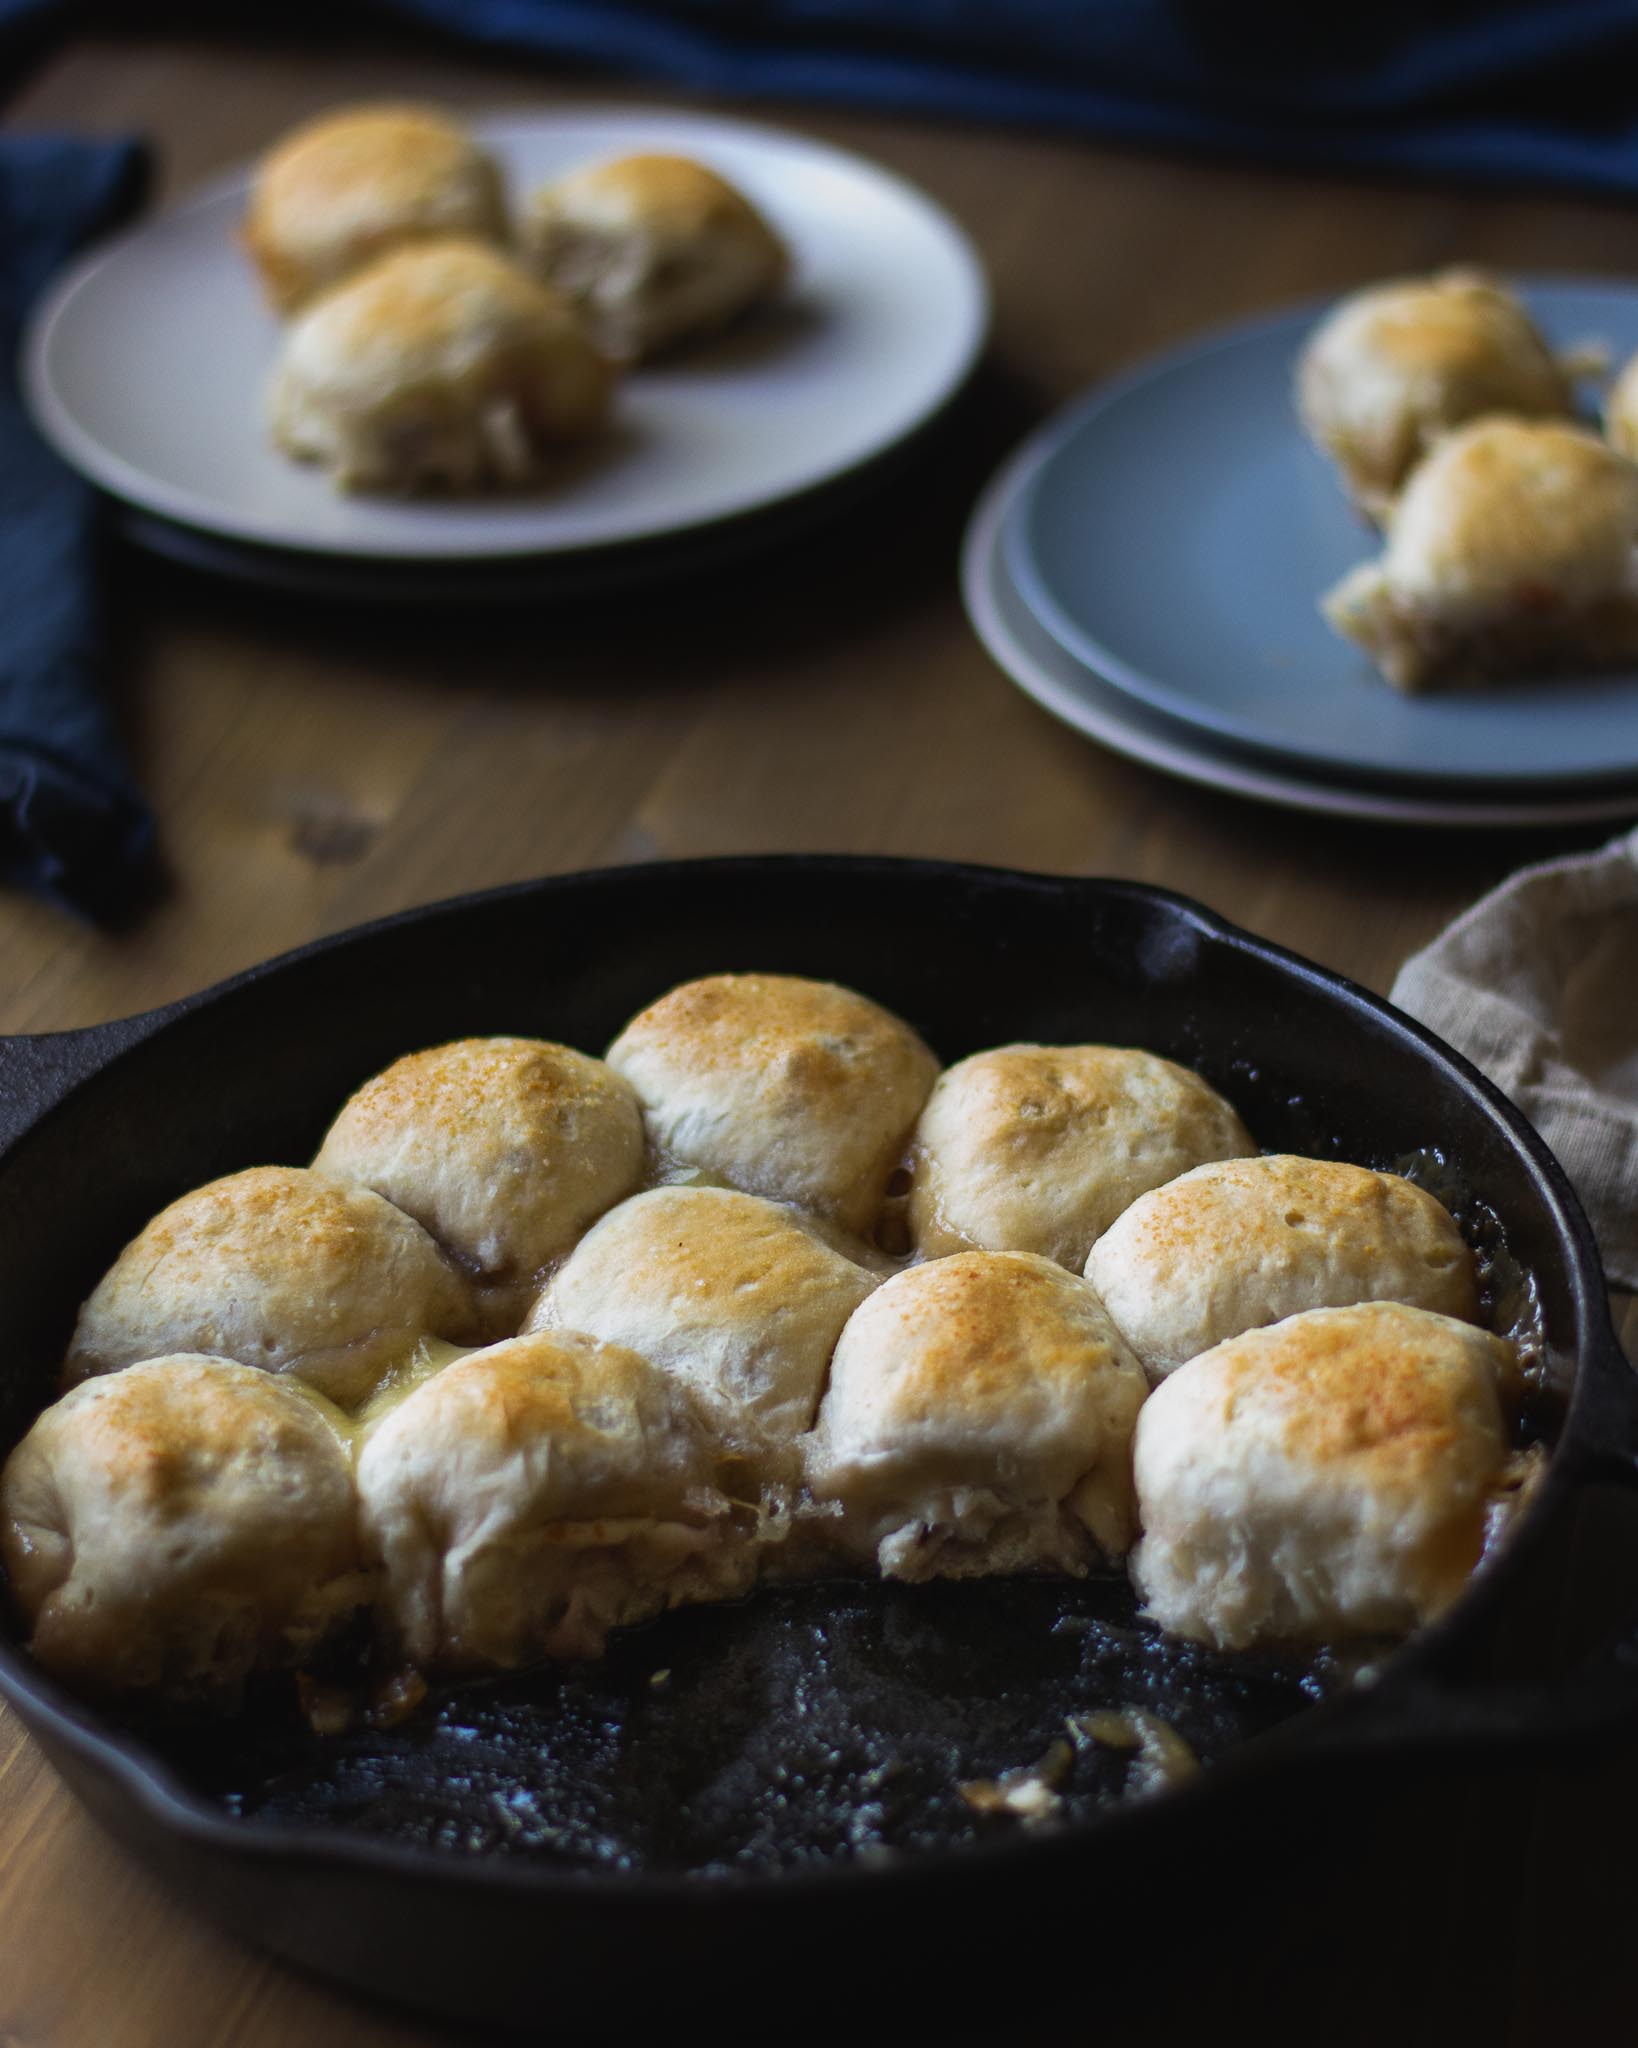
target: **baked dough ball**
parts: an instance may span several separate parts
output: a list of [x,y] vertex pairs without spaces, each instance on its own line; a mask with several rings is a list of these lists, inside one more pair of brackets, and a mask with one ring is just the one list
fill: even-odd
[[597,434],[607,415],[614,374],[567,303],[492,250],[472,242],[439,239],[391,252],[316,300],[288,329],[271,390],[268,415],[273,439],[288,455],[326,467],[342,489],[392,492],[522,485],[546,476],[561,449]]
[[559,1044],[517,1036],[467,1039],[407,1055],[364,1084],[342,1108],[313,1162],[318,1170],[372,1189],[418,1221],[476,1280],[497,1324],[514,1331],[550,1263],[565,1254],[594,1220],[639,1185],[646,1157],[641,1113],[634,1092],[604,1062]]
[[343,1437],[304,1387],[223,1359],[185,1354],[156,1359],[78,1387],[40,1416],[0,1473],[0,1556],[37,1660],[61,1679],[96,1690],[232,1694],[255,1668],[298,1664],[371,1596],[359,1556],[353,1484]]
[[536,272],[582,309],[603,349],[620,359],[646,357],[721,327],[781,288],[788,272],[789,258],[780,238],[743,194],[707,166],[684,157],[641,153],[577,170],[533,194],[522,232],[525,251]]
[[1132,1576],[1152,1616],[1170,1632],[1233,1650],[1280,1640],[1323,1641],[1361,1634],[1398,1634],[1434,1617],[1460,1593],[1481,1555],[1486,1509],[1500,1479],[1508,1448],[1503,1405],[1515,1384],[1512,1346],[1463,1322],[1397,1303],[1316,1309],[1231,1339],[1187,1363],[1153,1392],[1137,1425],[1135,1471],[1143,1539],[1131,1557]]
[[434,108],[410,105],[379,105],[340,109],[293,130],[262,161],[252,190],[242,235],[274,308],[286,314],[391,248],[430,237],[456,235],[504,246],[508,234],[502,180],[494,162],[458,125]]
[[407,1656],[420,1665],[459,1669],[511,1668],[542,1657],[597,1655],[608,1631],[682,1601],[737,1594],[750,1582],[750,1551],[737,1539],[726,1501],[709,1485],[710,1450],[684,1391],[634,1353],[575,1332],[522,1336],[467,1355],[412,1392],[370,1433],[358,1461],[358,1483],[366,1547],[383,1566],[383,1606]]
[[683,984],[640,1013],[608,1049],[608,1062],[632,1084],[641,1100],[653,1144],[670,1164],[704,1170],[741,1189],[814,1209],[852,1232],[868,1231],[880,1211],[888,1183],[939,1068],[933,1055],[908,1025],[862,995],[832,984],[779,975],[723,974]]
[[1634,549],[1638,536],[1638,469],[1590,432],[1558,423],[1489,418],[1453,432],[1419,465],[1391,516],[1382,557],[1352,570],[1321,602],[1331,626],[1366,649],[1389,681],[1402,689],[1586,663],[1598,665],[1630,659],[1638,650],[1638,585]]
[[459,1341],[473,1334],[473,1307],[464,1284],[419,1225],[378,1195],[306,1168],[262,1167],[227,1176],[186,1194],[155,1217],[124,1250],[81,1309],[64,1372],[70,1383],[174,1352],[205,1352],[300,1379],[341,1402],[357,1401],[425,1336]]
[[1435,1198],[1401,1177],[1339,1162],[1277,1154],[1209,1163],[1137,1199],[1093,1246],[1085,1272],[1153,1381],[1226,1339],[1313,1308],[1392,1300],[1469,1321],[1478,1318],[1474,1259],[1451,1216]]
[[974,1055],[946,1069],[933,1090],[916,1129],[908,1219],[917,1250],[933,1258],[966,1248],[1039,1253],[1080,1273],[1092,1243],[1138,1196],[1202,1162],[1253,1152],[1254,1144],[1233,1108],[1193,1071],[1154,1054],[1125,1048],[1015,1044]]
[[861,1562],[874,1562],[884,1575],[907,1580],[1000,1573],[1042,1567],[1080,1574],[1093,1562],[1123,1556],[1133,1532],[1130,1456],[1133,1430],[1147,1389],[1141,1368],[1089,1284],[1044,1257],[976,1252],[911,1267],[885,1282],[852,1316],[838,1343],[817,1427],[805,1446],[807,1478],[816,1500],[840,1504],[837,1542]]
[[1571,380],[1513,294],[1480,273],[1454,269],[1427,280],[1398,281],[1369,288],[1344,299],[1316,328],[1302,352],[1297,369],[1297,405],[1307,433],[1337,462],[1352,496],[1374,517],[1384,514],[1416,463],[1443,432],[1483,415],[1500,412],[1525,417],[1567,416],[1575,409]]
[[613,1210],[583,1239],[555,1276],[524,1327],[577,1329],[629,1347],[688,1387],[729,1464],[744,1476],[725,1482],[747,1497],[794,1482],[798,1467],[797,1438],[814,1423],[832,1351],[846,1321],[877,1283],[877,1276],[835,1250],[789,1209],[730,1189],[676,1186],[641,1193]]
[[1638,354],[1624,366],[1605,401],[1604,418],[1606,435],[1617,451],[1629,459],[1638,459]]

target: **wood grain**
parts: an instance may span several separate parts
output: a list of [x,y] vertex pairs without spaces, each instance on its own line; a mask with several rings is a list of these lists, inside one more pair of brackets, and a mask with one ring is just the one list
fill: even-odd
[[[153,1005],[322,932],[433,897],[548,871],[659,856],[807,848],[923,854],[1140,879],[1178,889],[1377,988],[1457,909],[1523,859],[1599,840],[1599,831],[1451,836],[1304,819],[1189,789],[1082,743],[1025,700],[992,666],[964,623],[956,586],[956,542],[970,501],[1001,455],[1043,411],[1104,372],[1206,325],[1375,276],[1457,258],[1588,273],[1638,271],[1638,219],[1614,206],[1288,176],[1140,156],[1059,139],[817,110],[755,110],[875,157],[923,185],[964,219],[991,268],[998,310],[992,358],[934,446],[871,501],[745,565],[599,607],[415,614],[269,599],[129,555],[114,570],[121,706],[142,778],[159,808],[172,883],[160,907],[126,936],[98,936],[27,900],[0,901],[0,1030],[74,1026]],[[433,2038],[280,1970],[184,1914],[83,1816],[13,1721],[0,1713],[0,2044],[15,2048],[148,2048],[148,2044],[380,2043]],[[147,131],[162,147],[167,196],[260,148],[299,116],[347,97],[408,91],[475,108],[659,97],[417,47],[242,48],[222,41],[80,43],[40,72],[11,109],[15,126]],[[1585,1869],[1635,1813],[1633,1770],[1614,1763],[1596,1774],[1512,1784],[1510,1837],[1528,1816],[1528,1857],[1570,1859],[1569,1876],[1507,1891],[1473,1861],[1452,1863],[1452,1885],[1482,1886],[1486,1909],[1463,1916],[1494,1942],[1486,2012],[1508,2039],[1567,2038],[1615,2022],[1620,1988],[1581,1935],[1594,1890]],[[1495,1788],[1475,1798],[1475,1844],[1497,1816]]]

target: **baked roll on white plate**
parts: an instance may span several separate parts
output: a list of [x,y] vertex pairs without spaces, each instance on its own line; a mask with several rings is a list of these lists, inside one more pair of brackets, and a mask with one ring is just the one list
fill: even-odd
[[1093,1245],[1085,1273],[1154,1382],[1223,1340],[1310,1309],[1391,1300],[1471,1322],[1478,1318],[1474,1259],[1452,1217],[1432,1195],[1398,1176],[1344,1163],[1287,1155],[1268,1155],[1205,1164],[1138,1198]]
[[1401,1634],[1434,1618],[1459,1595],[1482,1554],[1487,1512],[1501,1485],[1509,1447],[1505,1411],[1516,1393],[1516,1357],[1510,1344],[1468,1324],[1402,1304],[1316,1309],[1226,1341],[1181,1367],[1154,1390],[1137,1423],[1134,1461],[1142,1539],[1131,1557],[1131,1574],[1151,1616],[1172,1633],[1237,1651],[1259,1644]]
[[576,1332],[521,1336],[460,1358],[407,1397],[370,1433],[359,1458],[357,1477],[366,1549],[383,1569],[383,1611],[406,1656],[422,1668],[505,1669],[546,1657],[595,1657],[610,1630],[685,1600],[727,1597],[745,1589],[755,1569],[726,1501],[710,1484],[711,1451],[685,1391],[636,1354]]
[[177,1354],[77,1387],[39,1417],[0,1473],[0,1558],[38,1661],[59,1677],[95,1689],[231,1697],[254,1670],[298,1665],[372,1597],[359,1552],[354,1488],[343,1436],[304,1387],[221,1358]]
[[731,1189],[673,1186],[638,1194],[611,1211],[584,1237],[553,1278],[525,1325],[526,1331],[569,1328],[629,1347],[689,1389],[714,1439],[728,1490],[750,1502],[789,1493],[799,1475],[798,1439],[813,1425],[834,1346],[850,1315],[874,1288],[879,1277],[834,1249],[791,1209]]
[[887,1281],[853,1314],[837,1346],[817,1426],[804,1448],[807,1478],[816,1502],[837,1504],[841,1516],[829,1527],[838,1548],[887,1576],[911,1581],[1043,1569],[1082,1573],[1097,1561],[1119,1561],[1133,1536],[1130,1442],[1147,1387],[1141,1367],[1088,1283],[1044,1257],[971,1252],[908,1268]]
[[1254,1143],[1233,1108],[1193,1071],[1146,1051],[1112,1047],[1017,1044],[978,1053],[947,1068],[930,1095],[915,1132],[908,1215],[913,1242],[922,1256],[937,1257],[965,1248],[1038,1253],[1080,1273],[1092,1244],[1138,1196],[1202,1162],[1254,1151]]
[[680,985],[636,1016],[608,1049],[608,1063],[631,1083],[642,1103],[651,1140],[665,1166],[703,1171],[747,1192],[808,1207],[855,1234],[869,1231],[881,1209],[888,1183],[939,1069],[935,1057],[908,1025],[866,997],[833,984],[780,975],[720,974]]
[[206,1353],[302,1380],[343,1404],[365,1399],[381,1377],[430,1337],[462,1343],[475,1336],[474,1306],[466,1286],[419,1224],[379,1195],[309,1169],[261,1166],[213,1181],[170,1204],[128,1244],[81,1309],[65,1364],[70,1383],[175,1352]]
[[620,359],[649,358],[685,341],[716,331],[780,290],[789,271],[789,257],[783,242],[749,199],[707,165],[676,155],[636,154],[577,170],[533,193],[522,228],[523,249],[535,272],[581,308],[603,350]]
[[365,1083],[347,1102],[324,1137],[314,1169],[372,1189],[418,1221],[476,1281],[497,1332],[515,1330],[550,1264],[567,1253],[590,1224],[639,1185],[646,1159],[641,1109],[631,1088],[602,1061],[553,1042],[517,1037],[463,1039],[405,1056]]
[[1638,459],[1638,354],[1624,365],[1607,396],[1604,407],[1604,424],[1606,436],[1616,451],[1630,460]]
[[389,249],[415,240],[454,235],[505,246],[508,232],[503,184],[494,160],[445,114],[427,106],[384,104],[340,108],[308,122],[283,139],[259,165],[242,230],[243,240],[275,309],[287,314]]
[[1638,468],[1590,432],[1570,425],[1495,417],[1474,422],[1443,439],[1414,473],[1390,517],[1382,556],[1353,570],[1322,599],[1322,611],[1335,630],[1365,648],[1389,682],[1402,689],[1586,665],[1601,666],[1638,659]]
[[1556,358],[1514,294],[1479,272],[1453,269],[1425,280],[1395,281],[1360,291],[1343,300],[1317,327],[1303,350],[1297,369],[1297,406],[1310,437],[1335,460],[1352,496],[1373,518],[1383,517],[1411,471],[1441,434],[1477,417],[1498,412],[1524,417],[1567,417],[1575,411],[1571,370]]
[[499,254],[475,242],[446,239],[420,242],[387,254],[313,301],[286,333],[268,399],[273,442],[294,458],[324,466],[341,489],[401,493],[520,486],[547,478],[563,450],[596,436],[606,421],[615,375],[568,303]]

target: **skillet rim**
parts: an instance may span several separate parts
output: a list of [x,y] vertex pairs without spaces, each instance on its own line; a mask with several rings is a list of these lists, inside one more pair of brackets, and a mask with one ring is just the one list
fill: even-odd
[[979,1874],[1027,1855],[1040,1863],[1147,1820],[1152,1812],[1189,1814],[1260,1773],[1338,1755],[1335,1730],[1368,1725],[1378,1705],[1436,1674],[1504,1601],[1590,1463],[1578,1433],[1596,1397],[1595,1375],[1622,1358],[1609,1315],[1607,1289],[1591,1230],[1561,1165],[1518,1110],[1477,1068],[1420,1023],[1359,983],[1242,927],[1180,892],[1119,876],[1071,875],[920,857],[835,852],[713,856],[623,864],[537,877],[439,899],[317,937],[148,1011],[67,1032],[0,1036],[0,1047],[72,1043],[81,1055],[46,1103],[0,1142],[0,1171],[70,1097],[177,1021],[308,961],[394,932],[530,898],[543,899],[695,876],[707,881],[791,871],[1129,902],[1165,911],[1211,943],[1250,956],[1351,1010],[1368,1012],[1434,1066],[1442,1083],[1479,1104],[1526,1165],[1561,1254],[1573,1307],[1573,1380],[1540,1492],[1516,1530],[1448,1612],[1395,1647],[1376,1685],[1350,1689],[1241,1744],[1158,1801],[1132,1798],[1037,1832],[1014,1827],[916,1854],[797,1865],[780,1871],[651,1872],[459,1855],[319,1826],[285,1826],[232,1815],[192,1790],[135,1735],[105,1724],[99,1712],[35,1667],[9,1633],[0,1634],[0,1693],[56,1765],[59,1746],[155,1825],[190,1848],[255,1865],[324,1866],[423,1887],[452,1885],[544,1899],[558,1894],[585,1911],[649,1904],[704,1915],[750,1896],[763,1905],[870,1885],[879,1890]]

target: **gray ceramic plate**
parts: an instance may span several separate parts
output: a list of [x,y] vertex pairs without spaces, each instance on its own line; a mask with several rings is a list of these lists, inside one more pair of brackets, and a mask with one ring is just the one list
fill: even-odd
[[1031,614],[1011,580],[1000,541],[1007,515],[1033,470],[1027,451],[1009,463],[981,496],[962,547],[962,585],[969,618],[990,655],[1015,683],[1048,712],[1112,751],[1192,783],[1282,807],[1397,825],[1463,828],[1528,828],[1638,818],[1638,782],[1622,790],[1497,795],[1409,787],[1373,787],[1362,778],[1322,778],[1238,749],[1158,712],[1108,683],[1065,651]]
[[[1032,612],[1066,651],[1123,692],[1206,733],[1312,768],[1471,790],[1609,783],[1638,776],[1638,672],[1525,680],[1451,694],[1404,697],[1386,685],[1359,651],[1332,633],[1317,610],[1317,596],[1377,545],[1325,463],[1301,435],[1290,404],[1292,362],[1319,311],[1317,304],[1204,340],[1100,388],[1047,426],[1032,444],[1033,469],[1008,518],[1003,541],[1009,572]],[[1538,283],[1521,287],[1530,309],[1555,344],[1603,341],[1617,365],[1638,347],[1638,288],[1610,284]]]

